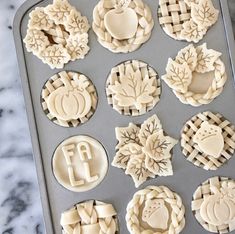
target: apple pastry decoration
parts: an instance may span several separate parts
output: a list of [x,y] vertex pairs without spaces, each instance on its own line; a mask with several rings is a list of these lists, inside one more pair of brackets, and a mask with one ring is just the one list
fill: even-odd
[[224,139],[222,133],[222,129],[218,126],[211,124],[210,124],[206,121],[204,122],[203,122],[201,126],[198,130],[193,138],[193,140],[199,147],[204,153],[215,158],[219,158],[223,150],[224,146]]
[[155,199],[153,200],[147,200],[144,207],[142,215],[142,220],[146,222],[147,224],[153,228],[159,229],[166,230],[168,226],[169,214],[169,212],[167,208],[163,199]]
[[107,12],[104,17],[104,23],[105,27],[107,30],[111,35],[113,37],[118,40],[122,40],[129,39],[135,36],[135,35],[137,31],[138,23],[138,19],[137,14],[133,9],[128,7],[131,1],[130,0],[127,0],[123,1],[119,1],[115,6],[115,8]]

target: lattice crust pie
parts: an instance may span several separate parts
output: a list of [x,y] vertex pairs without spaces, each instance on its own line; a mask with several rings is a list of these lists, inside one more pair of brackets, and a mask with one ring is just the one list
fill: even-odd
[[192,205],[192,210],[194,215],[197,220],[202,226],[206,230],[213,233],[226,233],[231,232],[235,230],[235,180],[224,177],[214,177],[209,179],[200,185],[195,192],[193,196]]
[[212,25],[215,24],[218,18],[219,12],[213,5],[212,0],[159,0],[159,4],[158,15],[160,24],[166,33],[173,38],[177,40],[185,40],[189,42],[194,42],[196,43],[200,41]]
[[74,72],[69,72],[63,71],[57,74],[56,74],[49,79],[44,86],[42,90],[41,99],[42,106],[45,113],[50,120],[57,124],[61,126],[68,127],[76,127],[86,122],[91,118],[94,113],[96,109],[97,103],[97,95],[96,90],[94,86],[90,80],[85,76],[81,74]]
[[90,190],[99,185],[105,177],[108,169],[108,164],[107,155],[105,150],[103,146],[97,140],[93,138],[88,136],[81,135],[77,136],[71,137],[62,142],[56,149],[54,153],[52,162],[53,170],[55,176],[58,182],[62,185],[67,189],[71,191],[78,192],[82,192]]
[[141,0],[100,0],[93,12],[93,29],[96,34],[101,45],[115,53],[126,53],[131,52],[137,49],[150,38],[154,23],[151,12],[148,6]]
[[88,43],[88,31],[90,27],[87,18],[81,15],[74,7],[69,4],[67,0],[54,0],[53,3],[45,7],[36,7],[29,15],[30,18],[28,24],[27,34],[24,41],[27,51],[32,53],[53,69],[55,68],[60,69],[64,67],[64,65],[70,61],[74,61],[77,59],[83,59],[89,50]]
[[180,233],[183,229],[185,225],[185,209],[181,197],[177,193],[173,192],[168,188],[164,186],[151,186],[139,191],[134,195],[132,200],[128,203],[127,209],[126,220],[128,229],[131,234],[172,234],[176,234]]
[[200,113],[187,122],[183,128],[182,132],[181,143],[182,151],[186,158],[195,165],[203,168],[206,170],[216,170],[224,164],[228,160],[233,156],[235,148],[235,126],[233,125],[221,115],[217,113],[217,114],[208,111],[206,112]]
[[109,104],[117,111],[121,114],[125,115],[129,115],[136,116],[144,114],[149,111],[153,109],[160,99],[161,89],[160,84],[160,80],[156,71],[147,64],[143,62],[136,60],[131,60],[120,64],[112,69],[110,74],[107,80],[106,87],[106,92]]
[[60,221],[62,228],[62,233],[65,234],[118,234],[119,232],[118,225],[117,214],[114,208],[111,204],[104,203],[99,201],[92,200],[85,202],[76,204],[73,208],[61,214],[61,221]]
[[172,157],[171,152],[173,147],[177,144],[177,140],[165,135],[160,121],[156,115],[154,115],[148,119],[141,125],[137,125],[130,123],[128,127],[120,127],[116,128],[116,137],[118,141],[118,145],[116,147],[117,152],[113,160],[112,165],[118,168],[124,169],[126,174],[131,176],[137,188],[149,178],[153,178],[156,176],[168,176],[173,175],[173,172],[171,158]]
[[180,50],[178,54],[175,59],[169,58],[168,63],[166,69],[166,74],[161,77],[173,91],[176,96],[181,102],[185,104],[189,104],[193,106],[199,106],[204,104],[208,104],[213,101],[216,97],[220,95],[227,80],[227,77],[224,64],[220,58],[222,54],[221,53],[211,49],[207,49],[207,44],[205,43],[199,46],[195,46],[192,44]]

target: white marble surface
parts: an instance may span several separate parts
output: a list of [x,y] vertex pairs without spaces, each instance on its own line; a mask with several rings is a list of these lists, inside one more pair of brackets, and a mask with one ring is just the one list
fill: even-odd
[[[25,0],[0,0],[0,26],[1,30],[0,37],[0,122],[0,209],[0,234],[40,234],[44,233],[39,193],[37,185],[36,174],[32,155],[31,146],[26,116],[19,77],[11,27],[14,15],[17,9]],[[230,8],[233,9],[233,19],[235,23],[235,0],[230,0]]]

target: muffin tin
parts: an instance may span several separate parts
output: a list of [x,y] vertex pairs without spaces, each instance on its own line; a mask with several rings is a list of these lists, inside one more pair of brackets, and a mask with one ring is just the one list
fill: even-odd
[[[33,55],[27,52],[23,43],[30,11],[38,6],[46,6],[52,2],[48,0],[29,0],[19,9],[14,22],[14,33],[21,77],[32,140],[34,156],[37,169],[44,214],[45,225],[47,233],[60,234],[62,229],[60,223],[60,214],[80,201],[95,199],[113,204],[118,213],[120,233],[127,234],[125,217],[127,204],[137,190],[134,185],[131,178],[127,176],[120,170],[111,165],[115,152],[116,141],[115,134],[115,127],[127,126],[129,122],[140,123],[156,113],[161,120],[165,130],[170,136],[179,139],[185,122],[197,113],[207,110],[220,113],[235,125],[235,92],[234,88],[235,62],[235,55],[234,42],[230,18],[226,0],[214,0],[215,7],[220,10],[219,20],[208,32],[200,43],[207,42],[209,47],[223,53],[222,58],[226,66],[228,77],[223,93],[210,104],[197,108],[182,104],[175,96],[165,83],[161,81],[162,91],[160,101],[152,110],[144,115],[137,117],[124,116],[115,111],[108,103],[105,91],[105,84],[110,71],[116,65],[126,60],[137,59],[146,62],[156,70],[160,76],[164,74],[168,58],[175,56],[180,49],[185,47],[188,43],[176,41],[167,36],[159,24],[157,16],[158,1],[145,0],[150,7],[154,17],[155,25],[150,40],[144,44],[141,48],[134,52],[126,54],[114,54],[104,48],[99,44],[93,31],[89,31],[91,50],[84,60],[73,62],[66,65],[64,70],[80,72],[90,78],[96,87],[98,95],[98,104],[96,112],[88,122],[76,128],[65,128],[57,125],[49,120],[42,109],[40,97],[43,86],[50,77],[60,71],[52,70]],[[57,146],[64,140],[75,135],[87,135],[93,137],[102,143],[108,153],[109,161],[109,170],[103,182],[91,191],[80,193],[75,193],[67,190],[56,181],[52,169],[52,156]],[[189,233],[193,234],[206,233],[202,227],[198,224],[191,211],[191,203],[193,192],[205,180],[215,175],[235,178],[235,157],[230,158],[229,162],[216,171],[209,172],[194,166],[186,160],[181,151],[180,144],[174,148],[173,157],[174,176],[152,179],[143,184],[139,189],[144,188],[148,185],[164,185],[180,194],[186,207],[186,225],[182,233]],[[88,18],[90,23],[92,22],[92,12],[98,1],[76,0],[69,1]]]

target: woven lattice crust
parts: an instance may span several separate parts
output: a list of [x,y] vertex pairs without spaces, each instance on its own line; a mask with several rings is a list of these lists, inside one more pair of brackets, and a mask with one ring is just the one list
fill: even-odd
[[[98,100],[96,89],[91,81],[83,75],[73,72],[61,72],[57,74],[56,74],[49,79],[45,84],[42,90],[41,98],[41,102],[43,110],[47,117],[54,123],[64,127],[76,127],[88,121],[93,115],[96,109]],[[48,108],[48,104],[47,101],[51,94],[60,88],[65,86],[64,82],[62,81],[63,77],[68,80],[69,83],[74,82],[74,77],[82,77],[87,84],[86,90],[90,97],[91,103],[90,109],[85,116],[76,119],[64,120],[57,117],[51,113],[50,112]]]
[[[159,102],[160,98],[161,91],[160,80],[156,71],[147,64],[143,62],[136,60],[131,60],[120,64],[112,69],[110,74],[107,80],[106,87],[106,93],[109,104],[117,111],[121,114],[125,115],[129,115],[136,116],[144,114],[149,111],[153,109],[155,105]],[[139,73],[139,77],[135,77],[128,83],[128,87],[132,86],[132,89],[127,88],[127,90],[123,89],[123,85],[126,85],[127,77],[137,73]],[[132,95],[131,90],[133,94],[139,91],[137,86],[135,85],[136,81],[141,86],[143,91],[139,93],[138,97],[132,99],[131,101],[130,98]],[[122,92],[116,89],[115,84],[122,85]],[[147,100],[145,99],[147,95]],[[126,103],[121,103],[122,101]],[[127,94],[125,95],[126,90]],[[127,102],[130,104],[126,104]],[[119,96],[122,95],[122,97]]]
[[[235,126],[233,125],[221,115],[217,113],[217,114],[208,111],[206,112],[200,113],[187,122],[182,130],[181,143],[182,151],[187,160],[193,163],[193,164],[206,170],[216,170],[224,164],[228,160],[233,156],[235,148]],[[211,124],[219,126],[222,130],[222,134],[224,139],[224,148],[219,158],[215,158],[206,154],[202,152],[198,145],[194,143],[193,138],[203,122],[207,121]]]

